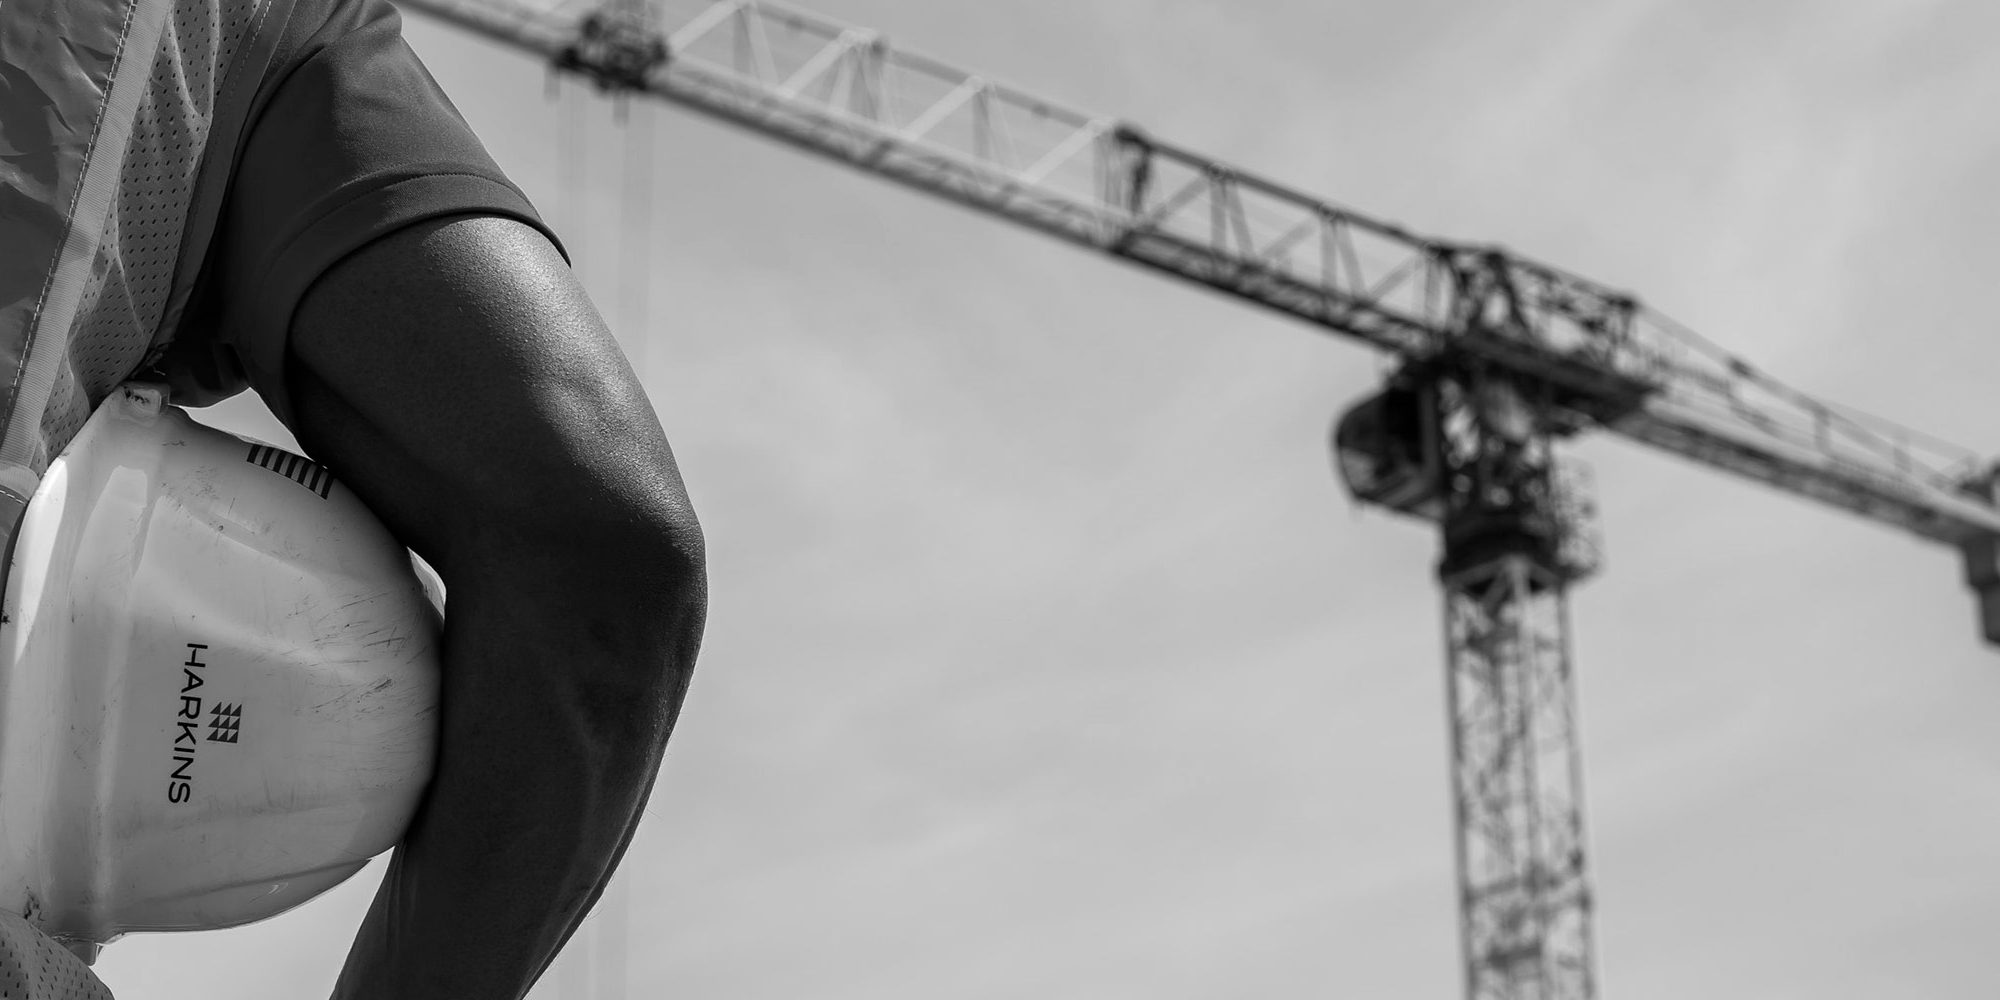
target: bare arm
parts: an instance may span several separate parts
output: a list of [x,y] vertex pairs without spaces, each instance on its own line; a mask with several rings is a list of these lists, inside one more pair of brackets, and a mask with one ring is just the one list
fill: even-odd
[[659,422],[614,342],[553,246],[530,227],[495,217],[461,216],[407,227],[350,255],[315,284],[296,312],[287,360],[296,434],[308,451],[331,467],[408,545],[436,566],[448,589],[440,752],[434,780],[353,945],[334,996],[343,1000],[496,1000],[524,995],[593,904],[632,835],[687,686],[706,610],[702,539]]

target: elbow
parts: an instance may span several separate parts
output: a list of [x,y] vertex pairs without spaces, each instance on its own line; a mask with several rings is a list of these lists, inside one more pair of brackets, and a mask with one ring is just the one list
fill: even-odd
[[699,524],[691,513],[645,527],[645,543],[637,550],[646,552],[653,568],[634,584],[641,605],[633,638],[649,647],[649,654],[627,660],[631,673],[624,679],[638,688],[644,700],[660,707],[667,721],[653,742],[662,745],[688,691],[708,612],[705,540]]
[[628,655],[608,657],[603,664],[610,669],[598,681],[626,692],[646,722],[639,742],[660,752],[688,693],[707,617],[706,541],[698,521],[689,512],[684,516],[640,521],[607,565],[618,567],[607,574],[625,592],[617,597],[600,597],[599,608],[628,607],[625,617],[600,613],[596,623],[607,646],[625,650]]
[[666,614],[690,622],[698,634],[706,615],[707,591],[706,539],[701,527],[691,510],[664,523],[650,525],[648,532],[659,571],[659,579],[653,597],[657,606]]
[[661,599],[685,600],[691,595],[706,595],[706,539],[701,524],[683,498],[677,502],[649,505],[649,509],[621,511],[617,527],[610,529],[605,564],[610,567],[626,566],[640,579],[633,582],[654,588]]
[[[600,569],[597,600],[605,607],[634,605],[636,631],[659,631],[677,647],[686,646],[686,655],[669,659],[691,661],[707,612],[706,536],[692,512],[683,503],[665,515],[635,517],[624,522],[627,530],[615,531],[596,561]],[[606,586],[618,588],[622,596],[613,599],[600,592]]]
[[685,655],[672,657],[689,668],[706,618],[708,591],[705,532],[684,500],[662,516],[638,518],[631,548],[622,550],[628,559],[632,552],[642,553],[649,565],[634,584],[657,618],[672,635],[676,648],[685,647]]
[[488,545],[481,561],[492,568],[496,559],[504,560],[503,580],[487,579],[515,598],[506,602],[509,627],[565,638],[564,645],[583,654],[576,664],[596,680],[640,691],[664,685],[684,688],[706,620],[708,588],[704,531],[685,501],[616,505],[572,504],[564,518],[537,517],[533,530],[495,533],[516,542],[506,546]]
[[618,598],[628,595],[641,602],[677,606],[703,603],[706,593],[706,536],[677,480],[632,483],[578,482],[557,496],[515,506],[504,516],[511,522],[499,535],[526,540],[540,571],[572,588],[574,598],[623,608],[632,602]]
[[546,617],[570,637],[565,645],[586,655],[570,658],[567,682],[598,730],[626,734],[620,741],[657,750],[663,745],[689,689],[706,622],[707,586],[704,536],[693,516],[634,519],[571,544],[567,558],[572,571],[562,576],[561,611]]

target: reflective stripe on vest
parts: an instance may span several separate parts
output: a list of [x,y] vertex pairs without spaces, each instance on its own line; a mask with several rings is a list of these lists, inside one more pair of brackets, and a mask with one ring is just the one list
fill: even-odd
[[4,123],[6,155],[0,167],[0,349],[0,489],[19,507],[39,475],[40,421],[105,228],[140,98],[147,86],[164,26],[173,6],[170,0],[10,0],[0,7],[0,123]]
[[[149,328],[134,333],[151,340],[171,335],[208,246],[234,163],[234,156],[205,156],[202,147],[189,154],[201,167],[193,186],[168,187],[158,196],[182,200],[181,205],[146,205],[175,217],[164,232],[159,222],[139,237],[113,217],[133,210],[129,195],[121,205],[119,186],[132,153],[144,154],[169,115],[202,123],[187,139],[206,147],[235,150],[291,9],[290,0],[0,0],[0,547],[61,440],[44,440],[44,423],[60,395],[66,412],[77,404],[65,374],[72,332],[91,319],[109,270],[121,296],[132,294],[118,241],[104,243],[108,231],[129,238],[177,239],[181,264],[163,298],[156,283],[147,308],[132,317]],[[234,55],[215,51],[227,65],[169,67],[164,77],[155,73],[162,59],[194,58],[184,38],[169,38],[176,15],[182,27],[249,18]],[[198,77],[211,85],[151,92],[160,79],[185,82]]]

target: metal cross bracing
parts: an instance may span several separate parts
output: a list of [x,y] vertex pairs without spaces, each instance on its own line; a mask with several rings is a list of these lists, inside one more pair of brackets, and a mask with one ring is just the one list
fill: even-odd
[[[1565,432],[1600,427],[1663,450],[1949,543],[2000,533],[2000,512],[1961,489],[1987,471],[1975,453],[1794,391],[1623,293],[1510,251],[1423,236],[1163,140],[1110,116],[1094,115],[897,46],[880,33],[767,0],[609,7],[592,12],[526,0],[401,0],[403,5],[533,53],[617,89],[644,92],[1010,221],[1233,295],[1412,359],[1463,350],[1562,391],[1557,415]],[[1470,336],[1455,319],[1474,307],[1492,314],[1484,336]],[[632,28],[619,11],[651,9],[660,29]]]
[[1586,876],[1580,769],[1567,626],[1567,587],[1562,575],[1520,554],[1444,576],[1453,789],[1466,995],[1471,1000],[1584,1000],[1595,995],[1590,916],[1591,898]]
[[953,202],[1371,344],[1400,361],[1390,385],[1343,416],[1335,440],[1341,471],[1356,497],[1437,523],[1441,532],[1452,781],[1466,995],[1474,1000],[1588,1000],[1596,991],[1567,592],[1601,562],[1584,470],[1555,454],[1558,440],[1596,428],[1959,548],[1980,603],[1985,638],[2000,644],[2000,515],[1994,499],[1995,468],[1971,452],[1794,391],[1626,294],[1501,248],[1422,236],[1163,140],[1124,120],[1087,113],[894,45],[879,33],[764,0],[652,4],[623,0],[587,11],[530,0],[399,0],[403,5],[537,55],[614,93],[651,95]]

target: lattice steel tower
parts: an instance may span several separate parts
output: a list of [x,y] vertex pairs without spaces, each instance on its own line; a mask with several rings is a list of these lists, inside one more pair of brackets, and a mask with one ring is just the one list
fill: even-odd
[[[1557,459],[1553,440],[1563,429],[1551,384],[1492,366],[1473,354],[1449,351],[1402,367],[1385,390],[1350,409],[1336,427],[1335,444],[1342,474],[1357,498],[1437,523],[1441,527],[1448,710],[1461,935],[1467,998],[1474,1000],[1591,1000],[1595,987],[1578,737],[1568,630],[1567,589],[1599,566],[1599,544],[1583,467]],[[1467,341],[1490,339],[1520,317],[1503,271],[1475,253],[1453,263],[1454,321]]]

